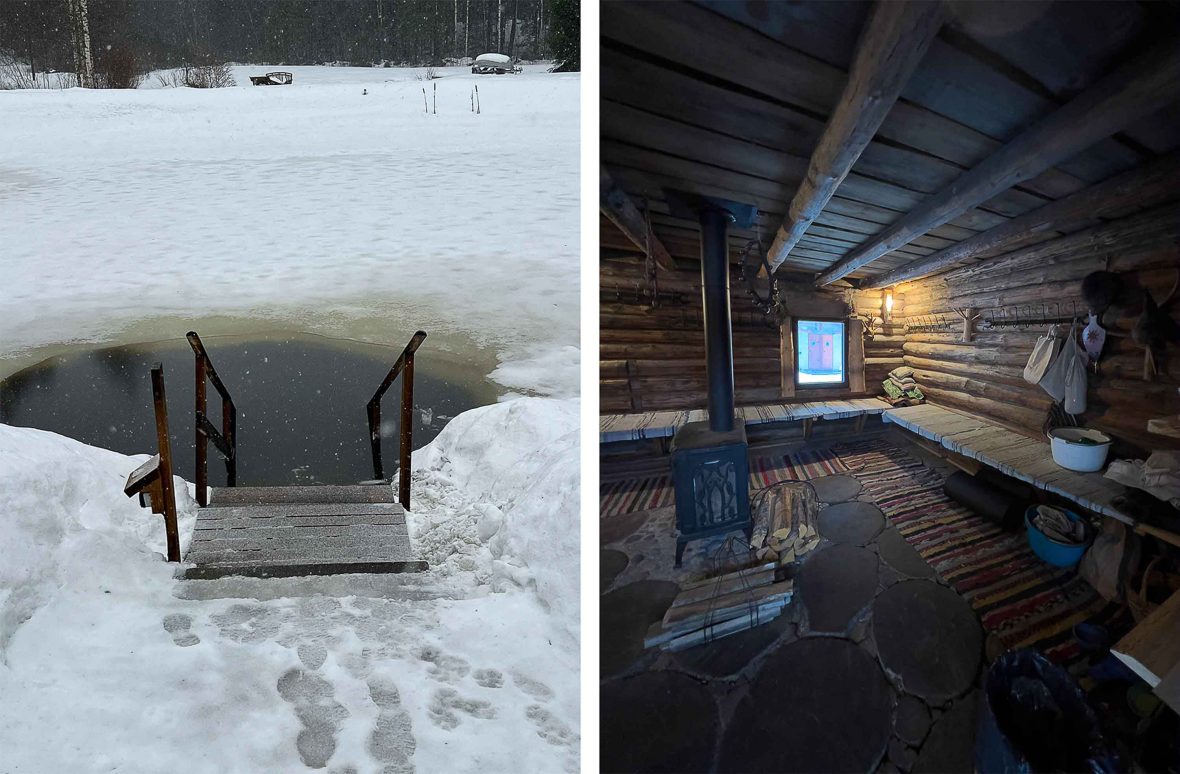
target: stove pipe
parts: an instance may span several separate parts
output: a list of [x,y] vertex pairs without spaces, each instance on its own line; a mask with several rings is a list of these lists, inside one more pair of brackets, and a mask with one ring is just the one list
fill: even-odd
[[707,403],[710,430],[720,432],[732,431],[734,423],[734,379],[728,250],[728,226],[735,218],[728,210],[713,206],[700,210],[702,292],[708,390]]

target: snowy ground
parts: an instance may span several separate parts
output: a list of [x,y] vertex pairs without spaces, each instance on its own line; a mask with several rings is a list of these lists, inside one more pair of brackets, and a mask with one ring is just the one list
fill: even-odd
[[[422,575],[180,582],[162,559],[163,525],[121,494],[122,481],[144,457],[126,457],[41,431],[0,427],[0,772],[304,771],[571,771],[578,762],[578,487],[577,308],[577,78],[532,71],[508,79],[441,71],[438,115],[423,115],[414,71],[286,68],[296,73],[295,87],[119,92],[0,92],[0,257],[6,273],[0,300],[0,368],[76,341],[122,341],[178,335],[189,327],[233,331],[256,321],[372,339],[422,326],[458,350],[468,342],[496,353],[501,384],[552,397],[518,398],[462,414],[414,458],[412,537],[433,569]],[[182,496],[182,545],[186,545],[196,506]],[[480,86],[482,115],[466,109],[472,84]]]

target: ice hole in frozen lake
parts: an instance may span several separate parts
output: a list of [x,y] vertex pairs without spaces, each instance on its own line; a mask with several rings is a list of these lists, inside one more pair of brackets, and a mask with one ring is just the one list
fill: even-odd
[[[238,485],[348,484],[373,477],[365,406],[399,354],[401,349],[303,334],[271,334],[260,337],[204,337],[205,348],[237,406]],[[185,339],[98,349],[52,357],[0,381],[0,422],[52,431],[94,445],[129,454],[157,451],[149,369],[158,361],[164,366],[169,425],[175,473],[191,481],[194,477],[194,356]],[[419,448],[433,440],[451,418],[463,411],[496,402],[499,390],[472,361],[431,351],[429,337],[415,356],[413,448]],[[396,471],[400,422],[401,376],[382,401],[383,458],[387,477]],[[211,442],[209,446],[210,484],[216,486],[225,484],[225,467]],[[209,419],[220,429],[220,397],[210,384],[207,390]]]

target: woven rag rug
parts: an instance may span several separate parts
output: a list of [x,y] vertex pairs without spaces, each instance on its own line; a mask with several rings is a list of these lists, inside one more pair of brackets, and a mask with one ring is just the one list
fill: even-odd
[[[996,635],[1006,648],[1034,647],[1076,673],[1086,667],[1071,627],[1085,620],[1112,626],[1126,612],[1120,606],[1109,604],[1073,571],[1056,568],[1041,561],[1028,546],[1023,532],[1008,533],[945,496],[942,490],[943,476],[886,439],[866,439],[822,449],[756,459],[751,466],[751,491],[785,478],[810,478],[839,473],[853,474],[893,525],[947,584],[956,590],[976,611],[986,632]],[[670,475],[604,483],[600,490],[601,517],[667,506],[674,503]]]

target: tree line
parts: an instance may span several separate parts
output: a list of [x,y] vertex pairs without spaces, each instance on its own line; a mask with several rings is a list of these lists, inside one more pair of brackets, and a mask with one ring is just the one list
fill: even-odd
[[437,66],[490,51],[507,54],[518,60],[555,59],[567,69],[578,70],[578,0],[3,0],[0,4],[0,50],[22,60],[35,71],[76,71],[78,6],[88,21],[89,45],[96,69],[101,69],[105,57],[133,57],[144,70],[217,62],[301,65],[340,62],[359,66],[392,65]]

